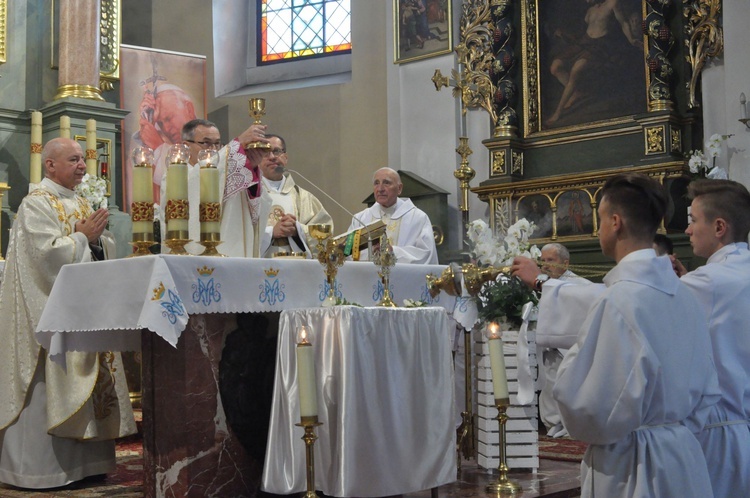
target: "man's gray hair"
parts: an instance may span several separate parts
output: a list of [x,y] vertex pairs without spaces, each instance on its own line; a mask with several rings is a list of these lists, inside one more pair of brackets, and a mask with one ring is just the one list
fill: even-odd
[[202,126],[208,128],[218,128],[215,123],[205,119],[194,119],[185,123],[182,128],[181,133],[181,137],[183,141],[193,140],[195,136],[195,131],[197,127]]
[[549,249],[555,250],[560,260],[565,261],[570,261],[570,254],[568,249],[562,244],[553,242],[547,244],[542,247],[542,251]]
[[375,176],[378,172],[385,171],[387,171],[391,173],[396,177],[398,184],[402,184],[401,178],[399,172],[389,167],[382,167],[374,172],[373,177],[373,181],[374,183]]

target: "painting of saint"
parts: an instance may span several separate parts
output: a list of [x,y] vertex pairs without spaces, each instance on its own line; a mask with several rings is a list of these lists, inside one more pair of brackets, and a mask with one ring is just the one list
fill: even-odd
[[530,195],[519,200],[517,208],[517,219],[525,218],[536,225],[536,229],[531,235],[532,239],[551,237],[553,233],[552,215],[549,198],[543,195]]
[[557,200],[557,236],[587,236],[593,234],[593,213],[588,192],[575,190],[560,195]]
[[619,117],[646,111],[645,61],[642,28],[642,0],[572,0],[567,2],[539,1],[539,42],[541,118],[542,129],[558,128]]

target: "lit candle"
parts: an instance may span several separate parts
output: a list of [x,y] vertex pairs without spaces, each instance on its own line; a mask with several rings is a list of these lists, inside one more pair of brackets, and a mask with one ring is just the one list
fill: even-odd
[[308,340],[308,332],[306,327],[302,326],[299,332],[300,341],[297,345],[296,349],[297,367],[297,374],[300,408],[300,415],[303,422],[312,418],[317,418],[318,413],[317,404],[317,396],[314,359],[314,351],[312,345]]
[[132,233],[139,234],[144,233],[153,234],[153,213],[151,213],[150,219],[140,219],[145,217],[141,215],[150,205],[151,211],[153,207],[152,171],[153,155],[153,151],[147,147],[138,147],[133,152],[132,185],[131,189],[132,201],[131,210],[134,211],[138,210],[140,214],[132,213],[133,221]]
[[71,130],[70,117],[66,115],[60,116],[60,137],[70,139],[71,137]]
[[198,162],[200,166],[200,196],[201,210],[200,233],[220,233],[220,220],[216,220],[204,219],[204,212],[206,218],[211,218],[210,214],[214,214],[219,208],[219,171],[216,166],[218,162],[218,153],[211,149],[205,149],[200,151],[198,158]]
[[494,393],[496,401],[505,399],[504,403],[508,405],[509,396],[504,357],[502,337],[497,323],[493,322],[489,326],[488,344],[490,355],[490,360],[493,382]]
[[86,173],[92,176],[96,176],[97,174],[96,141],[96,120],[92,119],[88,119],[86,123]]
[[38,111],[32,111],[31,116],[31,143],[30,166],[30,183],[34,184],[40,182],[42,178],[42,165],[41,161],[42,141],[42,113]]
[[168,234],[167,238],[187,238],[189,212],[188,203],[188,169],[187,162],[189,158],[189,148],[183,144],[170,145],[167,156],[168,165],[166,178],[167,184],[166,188],[167,202],[166,210],[167,232],[183,231],[183,234]]

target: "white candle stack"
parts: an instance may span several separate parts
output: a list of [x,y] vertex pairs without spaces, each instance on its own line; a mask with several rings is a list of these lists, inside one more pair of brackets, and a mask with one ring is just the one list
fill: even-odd
[[317,421],[318,410],[314,358],[314,350],[308,338],[309,333],[303,325],[298,333],[300,342],[296,346],[297,368],[297,374],[300,408],[300,415],[303,423],[313,420]]
[[40,182],[42,178],[42,165],[41,161],[42,143],[42,113],[38,111],[32,111],[31,116],[31,133],[30,164],[30,183],[34,184]]
[[86,123],[86,149],[85,153],[86,159],[86,173],[92,176],[97,176],[98,164],[96,154],[97,147],[96,134],[96,120],[92,119],[88,119]]
[[489,323],[488,343],[490,358],[490,363],[492,372],[493,386],[496,403],[502,402],[505,406],[509,404],[509,394],[504,357],[502,336],[499,325],[495,322]]

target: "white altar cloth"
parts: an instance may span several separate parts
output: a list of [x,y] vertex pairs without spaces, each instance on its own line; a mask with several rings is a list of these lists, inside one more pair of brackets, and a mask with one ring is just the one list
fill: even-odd
[[316,489],[330,496],[388,496],[428,489],[456,481],[455,427],[450,324],[445,310],[433,307],[412,309],[337,307],[283,311],[280,318],[273,403],[262,488],[273,493],[287,494],[306,490],[305,444],[302,440],[303,429],[294,425],[300,421],[295,351],[297,330],[303,325],[311,329],[314,349],[320,426],[316,428],[315,461]]
[[[153,331],[172,345],[176,345],[190,314],[278,311],[286,309],[320,306],[327,292],[323,267],[315,260],[258,259],[165,255],[156,255],[87,263],[65,265],[58,275],[36,330],[37,339],[55,361],[63,363],[65,351],[140,351],[141,329]],[[335,292],[337,296],[365,306],[374,305],[382,299],[383,287],[374,264],[369,262],[347,262],[338,272]],[[429,273],[439,275],[444,265],[397,265],[391,271],[390,288],[395,301],[399,303],[404,299],[420,300],[453,311],[454,298],[443,294],[432,300],[428,293],[425,276]]]

